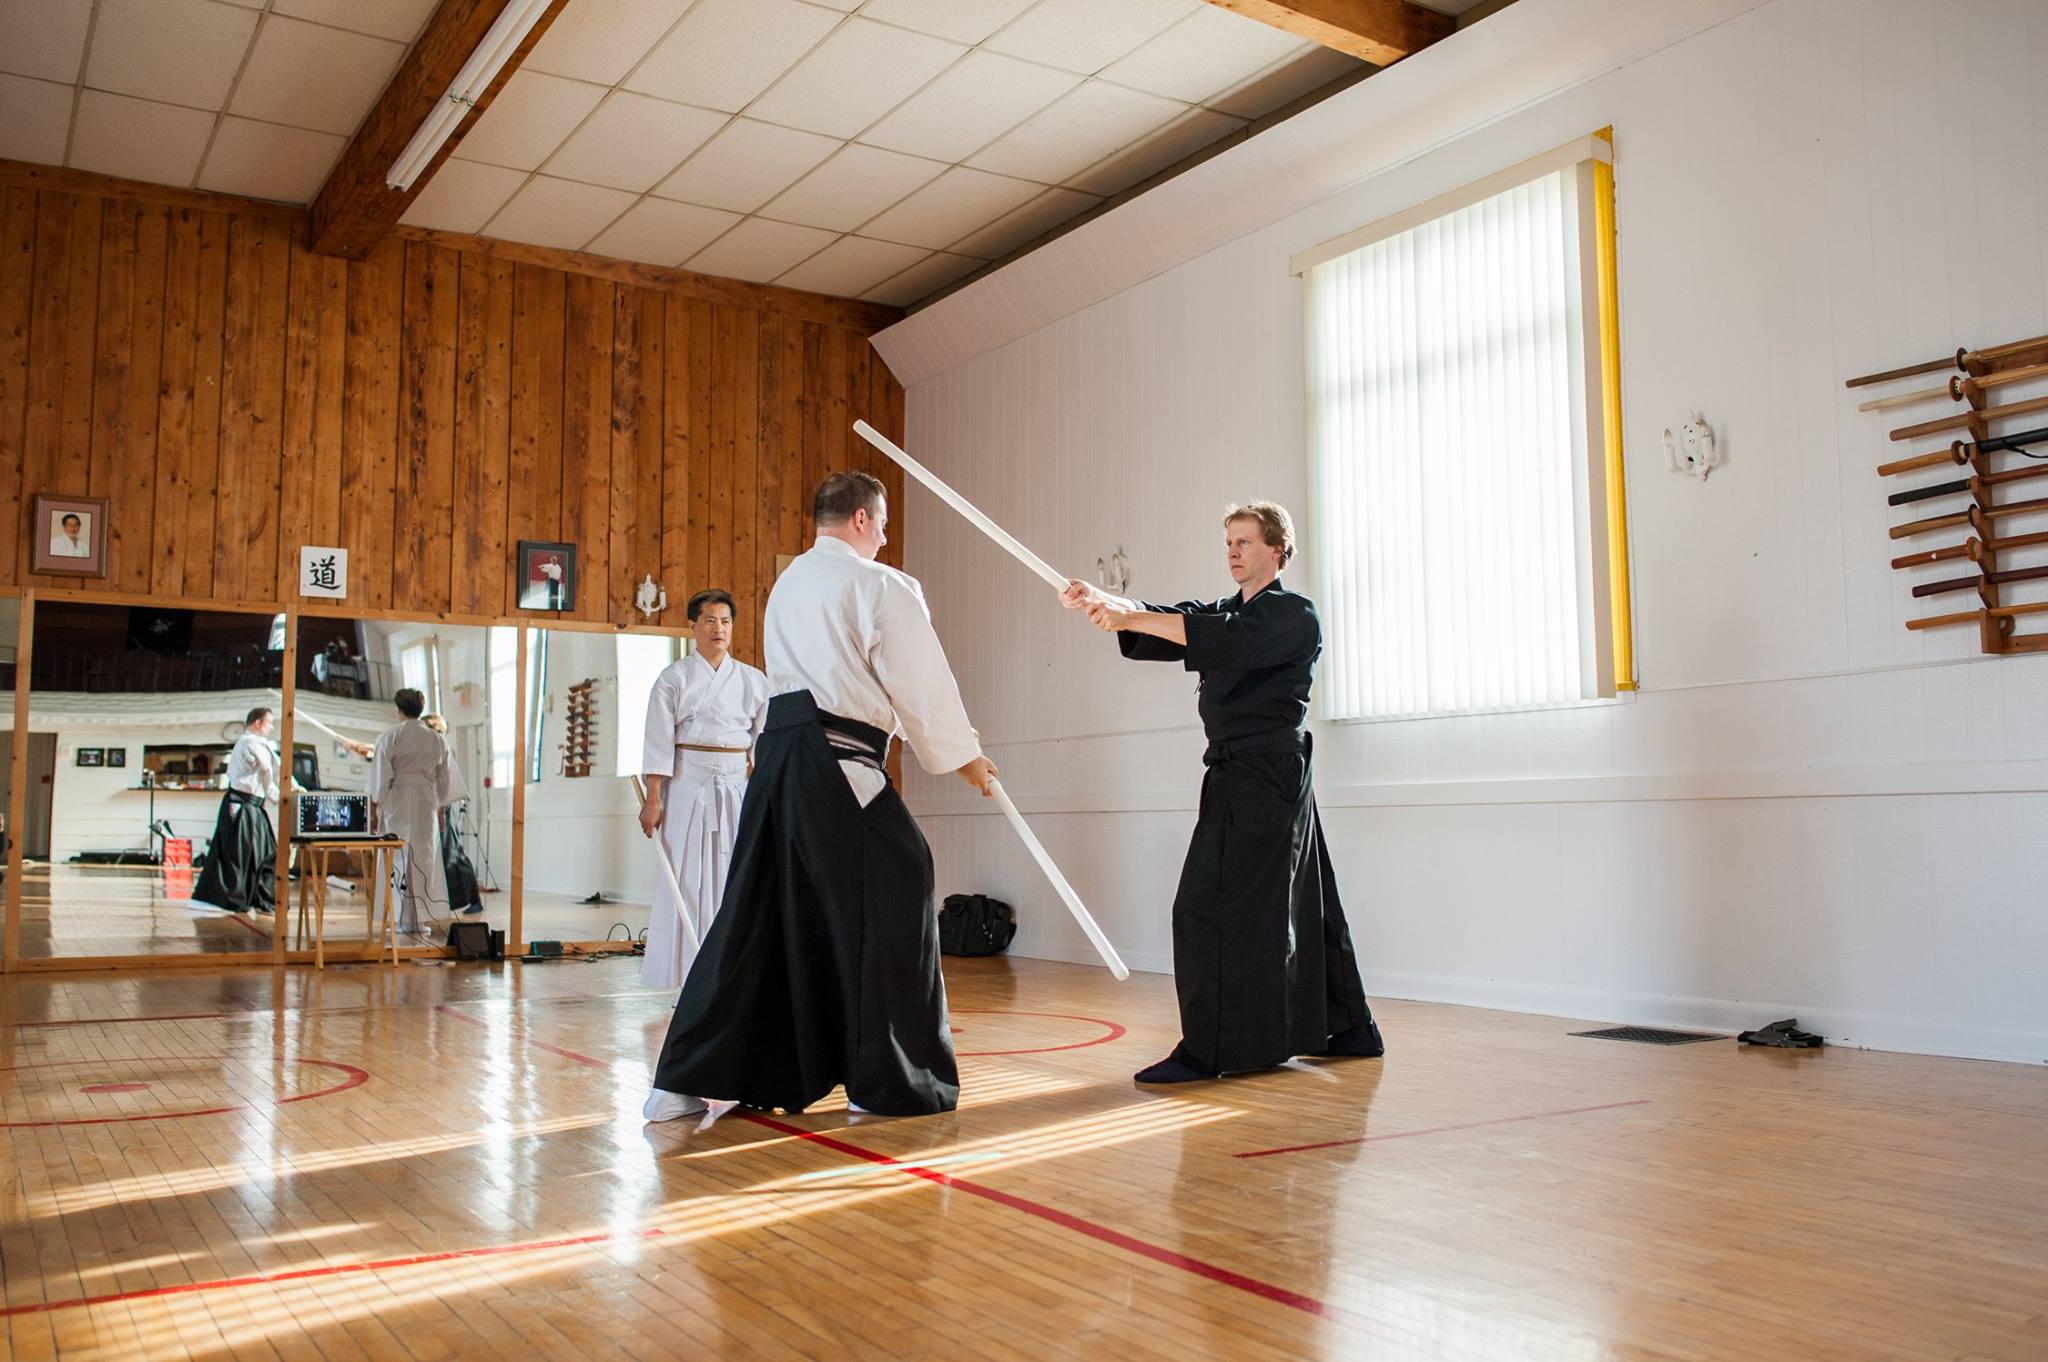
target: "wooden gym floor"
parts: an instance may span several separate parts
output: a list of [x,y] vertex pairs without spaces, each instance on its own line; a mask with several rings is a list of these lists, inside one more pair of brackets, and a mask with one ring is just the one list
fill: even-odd
[[[88,866],[29,862],[23,872],[21,955],[28,959],[213,954],[269,950],[273,918],[224,912],[193,900],[194,873],[143,866]],[[527,940],[603,941],[608,933],[637,938],[647,926],[649,904],[612,902],[587,906],[571,896],[526,890],[523,925]],[[332,886],[324,923],[329,943],[364,941],[369,926],[364,898]],[[477,919],[502,929],[509,928],[509,895],[498,892],[484,894],[485,912]],[[285,894],[295,915],[299,886],[292,881]],[[435,941],[446,941],[446,922],[430,924]]]
[[1732,1041],[1661,1049],[1567,1036],[1584,1024],[1443,1006],[1384,1003],[1388,1060],[1309,1063],[1230,1082],[1140,1091],[1127,1076],[1168,1049],[1177,1031],[1170,981],[1036,961],[954,962],[950,978],[966,1092],[958,1114],[911,1121],[849,1117],[838,1095],[801,1117],[735,1113],[709,1129],[643,1125],[637,1112],[668,1012],[628,962],[15,976],[0,981],[0,1111],[7,1159],[0,1191],[0,1356],[89,1358],[930,1358],[2012,1359],[2048,1358],[2048,1077],[2038,1068],[1870,1053],[1741,1051]]

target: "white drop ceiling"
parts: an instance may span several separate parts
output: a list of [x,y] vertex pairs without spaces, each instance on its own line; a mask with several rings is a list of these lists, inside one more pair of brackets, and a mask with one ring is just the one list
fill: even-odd
[[[1359,68],[1357,62],[1198,0],[573,0],[411,207],[405,222],[908,306],[1280,106]],[[435,6],[436,0],[5,0],[0,5],[0,156],[296,203],[308,203]],[[1434,0],[1432,7],[1457,14],[1478,0]]]

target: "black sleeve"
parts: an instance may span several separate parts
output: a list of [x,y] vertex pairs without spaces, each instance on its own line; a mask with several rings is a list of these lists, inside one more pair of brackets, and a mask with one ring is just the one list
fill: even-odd
[[[1126,631],[1117,634],[1120,651],[1129,660],[1176,662],[1185,660],[1186,650],[1183,646],[1152,635]],[[1179,614],[1185,617],[1216,614],[1220,609],[1220,602],[1185,601],[1172,606],[1140,601],[1139,607],[1149,613]]]
[[1239,671],[1286,665],[1310,659],[1320,645],[1319,621],[1305,600],[1280,600],[1246,612],[1193,614],[1186,619],[1187,645],[1184,654],[1185,666],[1192,671],[1222,670]]

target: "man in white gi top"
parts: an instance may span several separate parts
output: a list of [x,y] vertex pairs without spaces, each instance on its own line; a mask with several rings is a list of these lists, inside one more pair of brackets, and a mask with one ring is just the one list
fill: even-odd
[[750,750],[768,705],[769,687],[765,673],[729,655],[735,610],[732,596],[723,590],[706,590],[691,597],[687,608],[696,650],[663,669],[649,697],[642,765],[646,796],[638,820],[649,838],[658,834],[684,894],[680,903],[665,879],[657,884],[647,934],[641,981],[652,988],[680,989],[695,954],[678,918],[686,913],[699,941],[707,934],[722,899],[747,779]]
[[398,930],[412,935],[422,932],[422,912],[437,917],[450,908],[440,842],[440,810],[466,796],[466,786],[446,739],[422,721],[426,698],[419,690],[407,688],[398,690],[392,699],[404,721],[378,738],[373,750],[370,790],[386,833],[406,839],[407,847],[398,858],[397,876],[403,899]]
[[934,877],[929,847],[885,771],[892,736],[903,734],[928,772],[953,772],[987,796],[998,773],[982,754],[916,580],[874,560],[886,540],[887,507],[882,483],[863,472],[828,477],[814,496],[815,545],[786,568],[773,589],[766,612],[765,655],[772,697],[746,789],[725,899],[684,985],[642,1114],[654,1122],[703,1113],[711,1100],[800,1111],[844,1083],[850,1109],[911,1116],[953,1110],[959,1094],[933,910]]

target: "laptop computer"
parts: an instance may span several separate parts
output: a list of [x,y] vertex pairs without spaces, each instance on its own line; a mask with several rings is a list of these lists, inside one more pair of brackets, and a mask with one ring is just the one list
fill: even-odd
[[329,840],[368,839],[378,835],[370,828],[369,795],[356,793],[319,792],[300,794],[296,800],[296,827],[292,840]]

